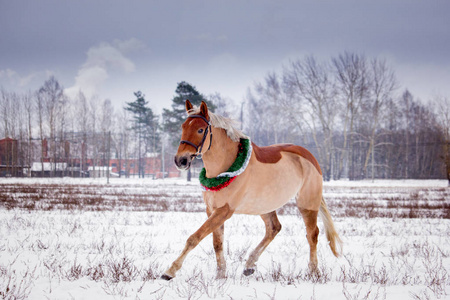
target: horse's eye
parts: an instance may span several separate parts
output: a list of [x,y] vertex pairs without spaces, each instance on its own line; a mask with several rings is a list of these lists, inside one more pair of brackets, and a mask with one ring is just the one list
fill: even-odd
[[199,134],[203,133],[204,130],[203,129],[199,129],[198,132]]

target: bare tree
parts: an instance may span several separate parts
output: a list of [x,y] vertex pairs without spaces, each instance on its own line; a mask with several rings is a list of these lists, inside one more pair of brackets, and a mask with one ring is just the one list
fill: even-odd
[[442,158],[445,166],[446,174],[448,181],[448,186],[450,186],[450,98],[438,95],[434,97],[436,113],[437,118],[436,119],[442,135],[442,147],[443,151]]
[[221,95],[221,94],[217,92],[212,94],[207,97],[215,106],[216,107],[214,111],[214,113],[230,118],[233,118],[233,116],[237,116],[238,114],[238,109],[234,104],[231,99],[229,99]]
[[[20,139],[20,128],[21,124],[19,119],[21,110],[20,106],[21,104],[20,99],[16,93],[6,92],[3,88],[1,92],[0,105],[0,115],[3,120],[2,125],[5,138]],[[17,166],[18,158],[16,154],[21,150],[19,149],[15,149],[16,145],[19,146],[16,142],[8,142],[4,145],[6,146],[6,151],[5,155],[2,160],[6,167],[7,171],[9,175],[17,176]]]
[[123,108],[117,115],[117,120],[118,120],[117,124],[118,140],[116,143],[118,145],[119,153],[119,172],[121,172],[123,167],[124,167],[125,171],[125,176],[128,178],[130,174],[130,164],[126,164],[126,165],[122,167],[122,157],[126,161],[128,161],[130,152],[129,146],[131,138],[130,138],[128,129],[127,124],[130,117],[128,112]]
[[10,137],[16,139],[20,138],[20,128],[22,124],[21,115],[21,99],[17,93],[13,92],[12,92],[8,94],[10,98],[9,105],[9,115],[8,113],[9,131]]
[[79,175],[79,172],[75,173],[76,169],[77,161],[77,149],[80,142],[81,136],[77,132],[77,126],[76,101],[77,98],[72,99],[68,98],[64,109],[66,116],[65,124],[66,132],[64,132],[65,146],[65,152],[68,169],[66,174],[73,177]]
[[36,91],[35,103],[37,115],[40,143],[40,151],[41,171],[41,175],[45,174],[44,173],[44,158],[46,155],[46,148],[45,150],[46,145],[44,145],[45,130],[44,125],[44,95],[39,90],[37,93]]
[[0,114],[2,121],[1,123],[2,129],[3,134],[5,138],[9,136],[9,123],[10,103],[11,101],[9,93],[5,90],[3,89],[1,90],[0,107]]
[[87,99],[82,91],[79,92],[75,101],[75,117],[77,121],[75,125],[77,129],[77,135],[81,136],[81,141],[79,141],[79,145],[80,169],[80,176],[84,176],[85,167],[87,163],[87,153],[88,137],[88,133],[90,125],[89,120],[90,122],[90,107]]
[[90,144],[92,145],[92,149],[91,153],[93,162],[92,161],[93,167],[93,173],[95,178],[96,174],[95,170],[98,163],[99,153],[99,142],[96,136],[97,130],[97,128],[99,125],[97,120],[99,120],[99,102],[98,95],[97,97],[96,95],[91,98],[89,103],[90,105],[90,116],[89,114],[91,128],[90,126],[91,132],[90,130],[91,135]]
[[112,129],[114,133],[112,136],[112,146],[114,147],[114,151],[118,162],[117,166],[118,176],[122,178],[122,166],[124,157],[126,141],[125,140],[125,135],[127,130],[126,125],[124,126],[127,122],[127,115],[126,117],[127,112],[123,109],[114,112],[114,118],[115,122],[112,123]]
[[26,164],[30,167],[29,170],[28,176],[31,176],[31,168],[34,156],[33,147],[33,130],[32,132],[33,126],[34,106],[33,99],[34,101],[34,96],[30,91],[23,96],[23,105],[25,116],[26,122],[26,126],[28,142],[26,156]]
[[[103,166],[109,167],[110,143],[110,136],[112,128],[112,120],[114,113],[114,107],[109,99],[105,99],[102,104],[102,108],[100,114],[101,123],[100,125],[102,133],[102,142]],[[106,172],[109,172],[109,169],[107,167]],[[108,173],[105,175],[109,176]]]
[[332,76],[330,79],[330,68],[328,64],[317,62],[314,57],[310,56],[302,60],[298,60],[291,63],[284,71],[283,80],[289,96],[285,98],[285,111],[289,113],[290,119],[297,124],[303,124],[307,125],[311,134],[318,152],[318,157],[322,167],[326,179],[333,178],[333,160],[335,147],[334,146],[333,134],[335,129],[337,112],[339,111],[339,104],[336,97],[335,85]]
[[360,55],[346,52],[336,58],[332,58],[333,63],[338,85],[339,93],[343,99],[344,107],[342,112],[343,118],[343,140],[342,154],[339,169],[343,177],[348,177],[352,179],[355,177],[353,166],[353,152],[354,130],[355,120],[362,105],[363,100],[367,98],[369,86],[367,71],[367,62],[366,58]]
[[247,91],[246,100],[247,110],[246,108],[247,113],[245,125],[245,130],[252,138],[255,143],[264,145],[269,143],[263,139],[265,136],[264,131],[266,128],[263,124],[265,119],[264,118],[264,111],[265,113],[264,105],[260,105],[260,99],[256,97],[250,88]]
[[38,92],[39,97],[39,105],[43,105],[38,109],[42,109],[41,120],[41,126],[43,126],[43,116],[46,119],[49,131],[49,139],[52,158],[53,166],[52,164],[51,175],[54,177],[55,173],[58,160],[58,148],[61,147],[61,141],[58,141],[57,135],[58,119],[62,117],[60,112],[61,108],[64,104],[65,98],[63,91],[63,88],[56,79],[56,78],[52,76],[47,80],[45,82]]
[[372,59],[369,71],[370,72],[369,99],[367,104],[370,117],[367,118],[369,133],[368,140],[369,138],[369,147],[367,148],[365,160],[363,168],[364,174],[367,174],[366,170],[370,159],[371,159],[371,178],[374,179],[375,175],[375,148],[382,145],[382,143],[376,144],[376,138],[381,134],[385,134],[379,130],[379,128],[381,115],[388,100],[393,97],[393,93],[397,87],[397,80],[393,71],[387,64],[385,60]]
[[292,133],[290,129],[292,126],[287,117],[285,117],[286,113],[283,106],[285,95],[281,81],[278,75],[274,73],[268,73],[262,82],[255,84],[253,90],[248,91],[246,102],[248,109],[248,113],[246,125],[249,133],[257,143],[264,145],[280,143],[285,142]]
[[271,143],[276,143],[285,142],[289,124],[285,117],[285,110],[283,106],[285,102],[286,96],[283,89],[282,82],[278,75],[274,73],[268,73],[264,79],[264,82],[257,84],[255,88],[257,93],[261,100],[259,101],[264,103],[264,114],[265,126],[268,130],[265,131],[271,135]]
[[406,150],[405,148],[404,163],[404,178],[409,178],[409,171],[410,149],[410,127],[413,121],[411,117],[411,108],[413,105],[413,97],[411,93],[407,90],[403,93],[402,98],[402,100],[403,116],[405,120],[404,126],[405,138],[405,144]]
[[27,143],[27,136],[26,115],[24,105],[24,94],[15,94],[13,108],[13,121],[15,129],[15,139],[18,139],[16,153],[14,153],[15,157],[14,163],[16,168],[13,170],[14,176],[23,176],[23,172],[19,172],[25,164],[26,157]]
[[58,136],[57,139],[59,141],[58,146],[58,151],[57,155],[60,161],[64,161],[66,163],[63,172],[67,175],[69,165],[70,161],[69,162],[70,156],[70,150],[67,132],[69,128],[69,124],[71,123],[69,109],[70,111],[70,100],[64,93],[58,104],[56,113],[57,117],[57,123],[56,128]]

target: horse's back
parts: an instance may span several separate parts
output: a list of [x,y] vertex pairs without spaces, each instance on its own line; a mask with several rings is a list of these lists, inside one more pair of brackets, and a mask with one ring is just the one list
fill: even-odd
[[304,158],[310,162],[316,169],[321,176],[322,174],[321,169],[318,162],[314,156],[304,147],[292,144],[278,144],[264,147],[260,147],[252,143],[252,146],[257,160],[262,163],[277,163],[282,157],[282,152],[287,152],[294,153]]

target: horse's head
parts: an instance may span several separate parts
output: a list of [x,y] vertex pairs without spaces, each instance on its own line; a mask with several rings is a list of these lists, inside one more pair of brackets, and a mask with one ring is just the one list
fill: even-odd
[[182,132],[180,144],[177,153],[174,158],[175,163],[178,169],[183,170],[189,169],[193,158],[196,157],[200,158],[211,146],[212,138],[211,126],[209,121],[208,110],[206,103],[202,101],[199,112],[198,114],[192,114],[193,106],[189,100],[186,100],[186,110],[189,114],[186,120],[182,125]]

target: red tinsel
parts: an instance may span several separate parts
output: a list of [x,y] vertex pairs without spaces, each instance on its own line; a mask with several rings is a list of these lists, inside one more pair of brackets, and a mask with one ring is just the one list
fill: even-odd
[[230,185],[234,180],[237,176],[233,177],[232,177],[227,181],[217,186],[213,187],[207,187],[203,185],[202,186],[206,189],[204,190],[211,191],[215,191],[213,192],[219,191],[224,188]]

